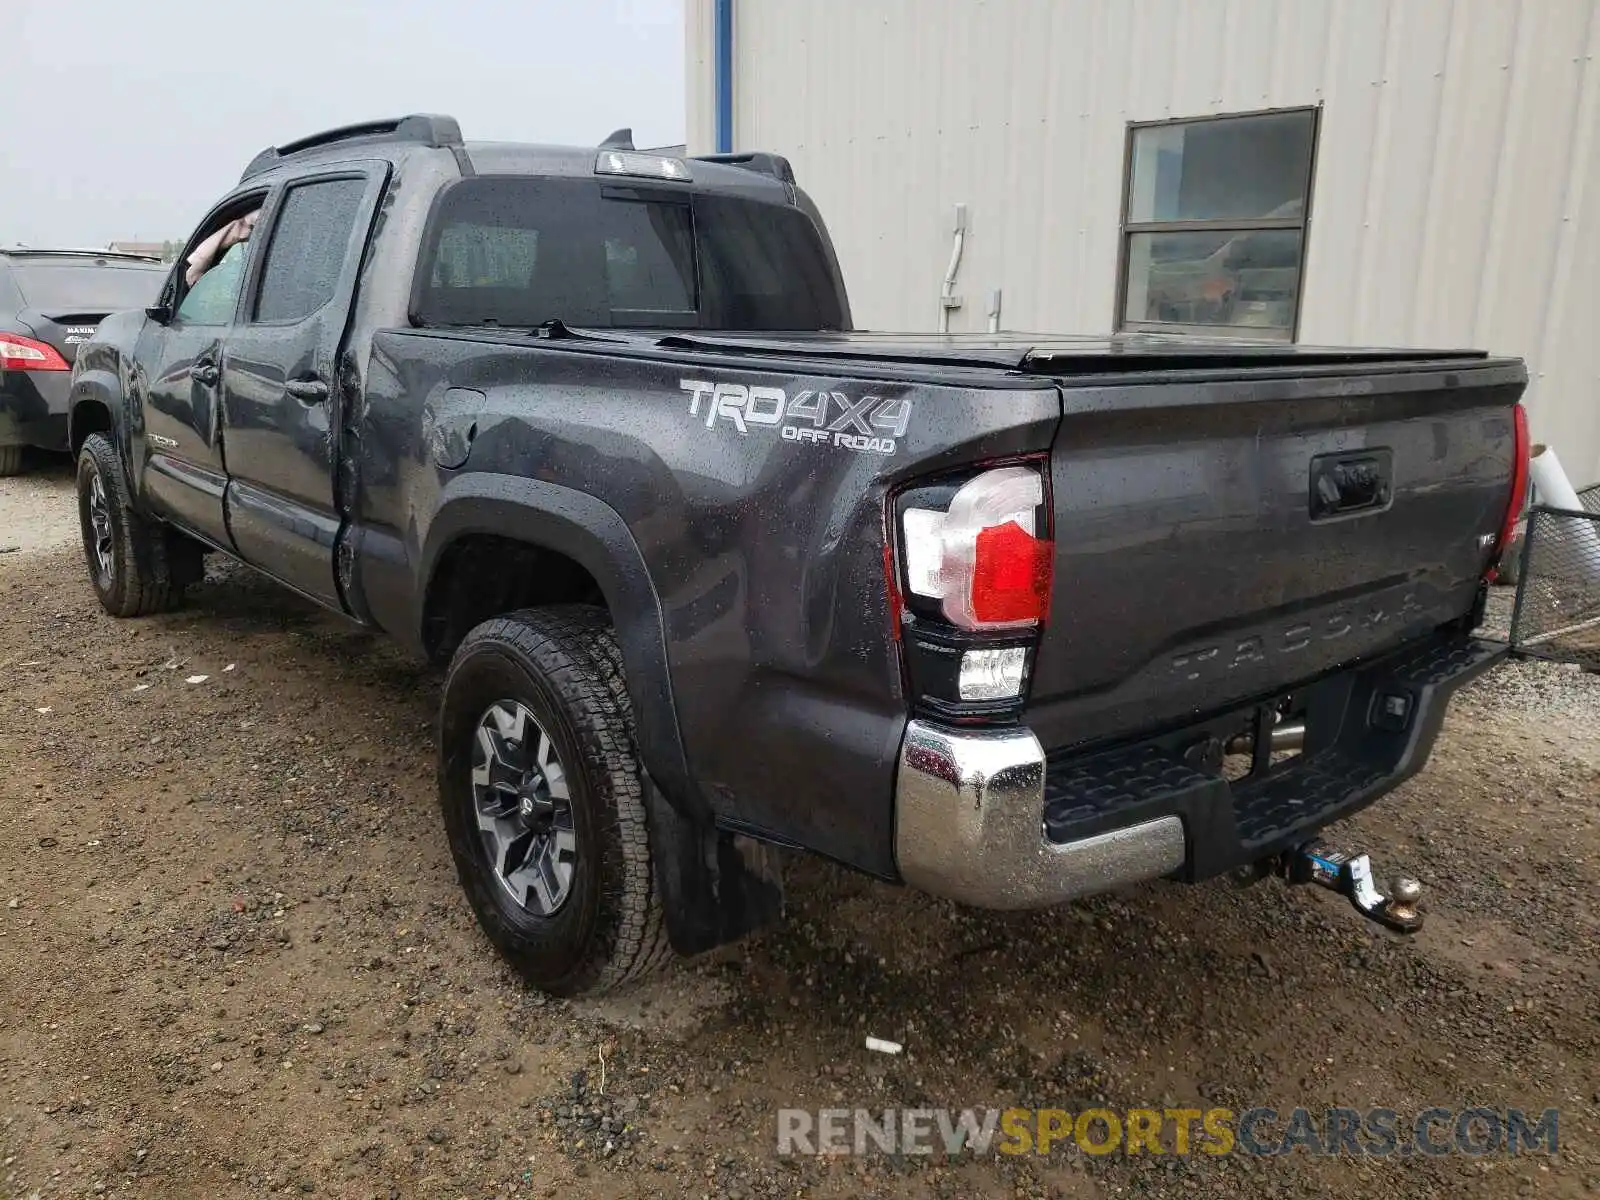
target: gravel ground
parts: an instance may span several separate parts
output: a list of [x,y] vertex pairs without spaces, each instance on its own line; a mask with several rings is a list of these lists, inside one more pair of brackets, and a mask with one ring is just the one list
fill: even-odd
[[[1507,667],[1460,696],[1428,770],[1340,834],[1428,883],[1429,927],[1403,942],[1361,922],[1335,897],[1280,888],[1152,885],[1045,914],[972,913],[802,859],[790,869],[790,912],[783,926],[603,1002],[552,1002],[519,986],[480,937],[458,889],[433,804],[431,727],[439,680],[379,639],[318,612],[248,574],[215,566],[183,613],[121,623],[100,614],[76,548],[0,555],[0,1155],[0,1196],[683,1197],[1522,1196],[1600,1193],[1600,824],[1600,679],[1534,663]],[[1343,1160],[1089,1156],[976,1160],[778,1158],[773,1151],[777,1108],[1098,1104],[1128,1106],[1554,1106],[1562,1109],[1558,1157]],[[48,541],[71,504],[64,475],[0,482],[0,543]],[[896,1059],[864,1051],[867,1033],[905,1043]],[[24,530],[16,515],[63,508]]]
[[64,455],[35,454],[26,461],[25,474],[0,480],[0,556],[70,544],[77,539],[78,527],[71,461]]

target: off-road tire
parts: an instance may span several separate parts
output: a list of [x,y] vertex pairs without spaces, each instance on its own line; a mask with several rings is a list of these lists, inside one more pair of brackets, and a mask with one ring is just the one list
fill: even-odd
[[[92,587],[106,612],[119,617],[131,617],[172,610],[181,604],[184,585],[200,576],[200,547],[182,535],[138,514],[131,505],[127,480],[119,457],[109,438],[97,432],[86,439],[78,457],[77,492],[84,551]],[[96,549],[96,535],[91,516],[91,488],[97,476],[105,496],[111,531],[111,569],[102,569]]]
[[[605,612],[588,606],[555,606],[516,612],[481,623],[468,634],[454,655],[445,682],[439,725],[439,798],[451,849],[462,885],[482,929],[506,960],[532,985],[554,995],[573,996],[606,992],[652,972],[672,957],[652,861],[631,708],[613,632]],[[489,707],[506,700],[522,703],[551,737],[568,779],[578,849],[569,896],[555,912],[544,917],[519,906],[496,877],[477,826],[471,764],[478,724]]]
[[24,448],[20,446],[2,446],[0,450],[0,477],[9,477],[21,473],[23,466]]

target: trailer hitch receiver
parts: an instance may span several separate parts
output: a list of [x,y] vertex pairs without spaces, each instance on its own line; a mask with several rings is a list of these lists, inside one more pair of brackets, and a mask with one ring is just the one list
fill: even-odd
[[1278,872],[1290,885],[1311,883],[1346,896],[1354,908],[1365,917],[1399,933],[1410,934],[1420,930],[1424,917],[1417,908],[1422,889],[1418,880],[1405,876],[1396,876],[1391,883],[1391,893],[1387,896],[1376,887],[1369,855],[1364,853],[1352,854],[1313,840],[1282,855],[1278,864]]

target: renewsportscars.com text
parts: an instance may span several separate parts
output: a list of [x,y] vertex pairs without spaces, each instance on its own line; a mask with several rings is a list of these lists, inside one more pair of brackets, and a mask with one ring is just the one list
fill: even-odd
[[1559,1112],[1552,1107],[1533,1114],[1517,1108],[1470,1107],[1458,1109],[1436,1106],[1405,1114],[1390,1108],[1277,1109],[1260,1107],[1237,1111],[1223,1108],[1039,1109],[780,1109],[777,1115],[778,1155],[931,1154],[940,1149],[948,1156],[1020,1155],[1077,1152],[1089,1154],[1224,1155],[1240,1153],[1260,1157],[1299,1153],[1322,1156],[1391,1157],[1557,1153]]

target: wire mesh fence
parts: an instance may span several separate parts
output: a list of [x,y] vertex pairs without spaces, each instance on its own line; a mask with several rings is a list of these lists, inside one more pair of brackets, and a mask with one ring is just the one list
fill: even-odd
[[1555,509],[1540,505],[1530,508],[1511,630],[1512,648],[1526,655],[1574,663],[1600,671],[1600,484],[1578,494],[1584,511]]

